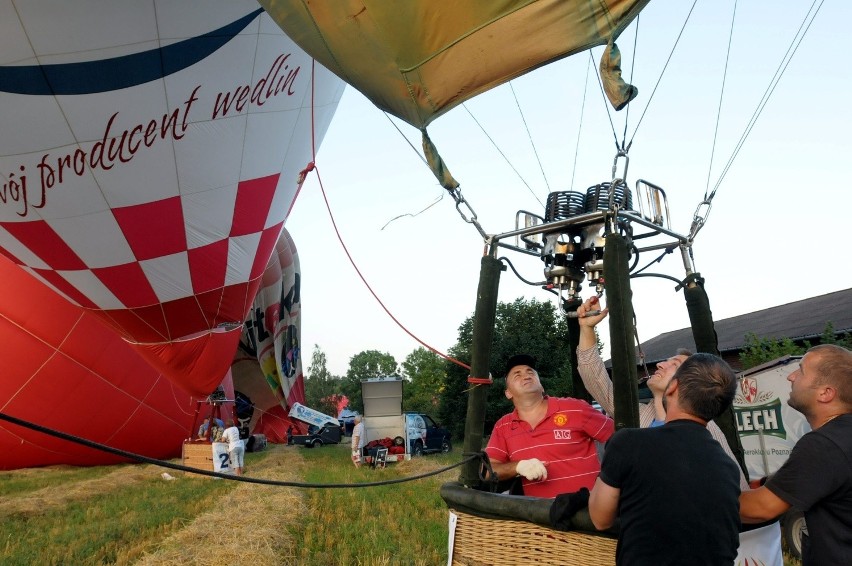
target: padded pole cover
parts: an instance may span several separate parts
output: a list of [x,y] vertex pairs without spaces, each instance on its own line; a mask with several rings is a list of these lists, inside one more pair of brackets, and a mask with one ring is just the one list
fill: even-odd
[[[490,356],[494,329],[500,273],[503,268],[502,262],[486,254],[481,261],[480,279],[474,316],[471,358],[471,377],[486,378],[489,374]],[[485,412],[487,400],[487,385],[480,384],[472,387],[469,394],[466,418],[463,451],[467,454],[480,452],[482,447]],[[478,461],[472,461],[461,467],[460,482],[464,485],[474,487],[480,484]]]
[[[575,318],[567,318],[567,346],[571,368],[572,390],[569,394],[576,398],[592,401],[591,397],[581,379],[578,372],[577,348],[579,341],[579,321]],[[569,309],[566,304],[566,310],[576,310],[576,307]],[[560,392],[566,396],[569,392]]]
[[635,428],[639,427],[636,353],[634,343],[634,324],[632,302],[632,293],[629,276],[629,248],[624,237],[618,234],[612,233],[606,236],[604,252],[604,275],[609,313],[613,392],[615,413],[614,417],[616,429],[628,427]]
[[[714,325],[708,297],[703,286],[703,280],[700,276],[696,276],[693,281],[684,287],[684,294],[691,323],[693,336],[696,345],[697,351],[719,355],[717,334]],[[738,433],[735,418],[732,407],[714,420],[723,432],[734,455],[747,479],[748,474],[744,459],[744,454]]]

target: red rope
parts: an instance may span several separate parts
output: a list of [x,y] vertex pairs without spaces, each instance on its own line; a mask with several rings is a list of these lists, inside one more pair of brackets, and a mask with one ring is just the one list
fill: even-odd
[[[312,60],[311,95],[311,135],[312,161],[299,173],[297,190],[287,214],[289,216],[306,178],[311,171],[316,171],[317,177],[322,195],[334,229],[338,239],[351,264],[364,284],[382,308],[395,323],[414,340],[432,352],[453,363],[469,370],[470,366],[441,352],[420,339],[410,331],[392,314],[373,290],[356,265],[343,240],[339,231],[328,201],[320,175],[315,163],[316,156],[315,137],[315,105],[314,101],[315,73],[315,60]],[[484,381],[490,382],[490,379]]]
[[311,151],[312,159],[300,173],[297,179],[297,188],[292,201],[285,217],[285,221],[289,216],[297,200],[307,176],[309,172],[313,171],[315,167],[316,152],[315,139],[315,104],[314,99],[315,89],[315,60],[312,59],[311,92]]
[[427,349],[445,359],[459,366],[469,370],[470,366],[452,357],[447,355],[428,344],[419,338],[406,328],[390,311],[374,291],[367,281],[354,261],[339,232],[334,216],[330,207],[318,169],[316,173],[322,195],[329,214],[330,219],[337,237],[347,257],[361,280],[382,308],[393,321],[406,333],[417,342]]

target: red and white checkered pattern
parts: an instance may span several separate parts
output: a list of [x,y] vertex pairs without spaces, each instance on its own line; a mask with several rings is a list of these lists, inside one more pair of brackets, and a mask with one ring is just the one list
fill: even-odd
[[[114,209],[111,214],[98,214],[94,231],[104,240],[117,243],[129,261],[113,265],[104,265],[99,256],[92,254],[87,239],[77,239],[63,231],[68,224],[60,221],[0,222],[6,242],[12,237],[26,256],[26,261],[7,252],[0,251],[29,271],[74,302],[86,308],[108,311],[113,320],[123,326],[138,317],[150,326],[152,340],[174,339],[202,328],[214,328],[221,323],[241,323],[256,291],[258,280],[281,232],[283,222],[266,226],[278,175],[239,183],[235,188],[232,213],[226,237],[194,248],[188,244],[184,219],[205,204],[196,198],[184,199],[176,197],[154,202]],[[134,333],[136,340],[145,341],[145,337]]]
[[[234,37],[201,60],[164,78],[113,91],[71,96],[22,95],[0,91],[0,252],[72,301],[103,316],[132,341],[153,344],[183,339],[243,322],[295,196],[297,175],[312,158],[312,141],[320,142],[343,90],[343,83],[321,67],[312,91],[310,58],[290,41],[264,13]],[[0,52],[0,65],[58,64],[96,61],[152,49],[208,33],[259,9],[253,0],[213,0],[205,2],[118,0],[107,5],[84,1],[71,6],[28,4],[15,11],[0,5],[0,21],[9,22]],[[87,158],[109,143],[124,147],[123,159],[102,158],[95,166]],[[287,85],[273,96],[259,85]],[[83,167],[74,168],[74,155],[83,155]],[[27,199],[16,188],[26,179]],[[141,135],[152,123],[150,140]],[[312,102],[318,109],[312,124]]]

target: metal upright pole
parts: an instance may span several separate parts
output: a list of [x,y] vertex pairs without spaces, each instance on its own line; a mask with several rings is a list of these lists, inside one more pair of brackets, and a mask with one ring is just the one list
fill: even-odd
[[[490,254],[497,250],[495,245],[490,252],[482,258],[480,276],[474,318],[472,342],[470,379],[472,380],[468,400],[463,451],[467,454],[477,453],[482,450],[486,403],[489,384],[479,382],[488,380],[489,374],[490,356],[494,329],[500,273],[503,269],[502,263]],[[476,487],[480,484],[479,473],[480,463],[475,460],[464,465],[461,470],[459,482],[467,487]]]

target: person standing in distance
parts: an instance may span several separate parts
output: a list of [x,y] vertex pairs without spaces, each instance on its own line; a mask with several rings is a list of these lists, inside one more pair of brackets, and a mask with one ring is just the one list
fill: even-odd
[[226,427],[221,436],[221,442],[228,442],[228,451],[231,465],[236,475],[241,476],[243,472],[244,462],[244,454],[245,452],[243,442],[240,436],[239,429],[237,428],[233,419],[230,418],[226,420]]
[[363,449],[366,444],[365,434],[363,420],[361,415],[357,415],[353,418],[355,424],[353,428],[351,440],[352,454],[352,461],[356,467],[360,467]]

